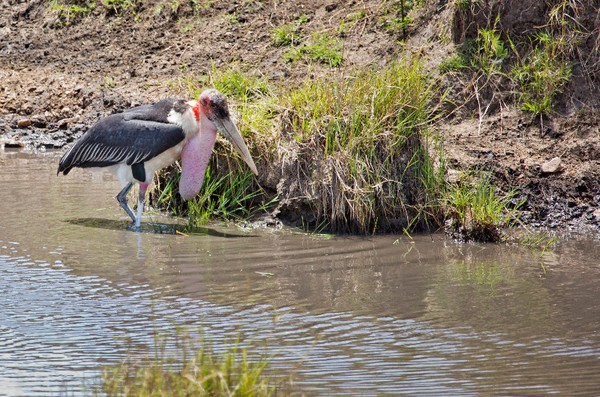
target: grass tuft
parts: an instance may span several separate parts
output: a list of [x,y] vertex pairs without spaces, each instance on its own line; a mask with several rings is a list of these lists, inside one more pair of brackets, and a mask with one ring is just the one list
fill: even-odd
[[447,230],[451,235],[464,241],[497,242],[502,239],[501,228],[511,225],[517,218],[517,209],[523,205],[524,200],[515,205],[514,200],[517,192],[513,191],[503,195],[499,195],[492,183],[490,175],[485,173],[471,178],[465,178],[457,183],[449,185],[444,200],[444,205],[447,219]]
[[322,33],[313,33],[307,42],[297,47],[290,48],[284,55],[284,59],[290,62],[306,59],[328,65],[331,67],[338,67],[342,65],[343,61],[343,45],[340,40]]
[[300,39],[300,38],[297,32],[298,30],[298,23],[288,23],[290,24],[285,24],[273,29],[272,33],[273,37],[273,45],[278,46],[284,47],[285,46],[295,45]]
[[95,1],[52,0],[50,4],[51,10],[59,12],[57,23],[55,24],[68,26],[74,21],[79,19],[86,15],[90,14],[96,7],[97,5]]
[[213,66],[210,76],[211,85],[228,97],[233,97],[243,102],[257,99],[271,94],[271,88],[266,78],[260,76],[255,73],[250,73],[241,69],[234,64],[228,68],[222,70]]
[[556,95],[569,80],[571,75],[571,68],[563,59],[561,52],[562,43],[547,32],[540,32],[535,35],[530,53],[511,70],[511,74],[517,86],[519,99],[522,110],[538,115],[546,115],[552,108],[552,101]]
[[462,54],[455,54],[444,60],[439,64],[439,69],[441,73],[454,72],[469,68],[469,63]]
[[[479,29],[476,41],[476,47],[477,49],[474,55],[473,66],[483,71],[488,76],[501,73],[502,64],[509,54],[508,49],[501,38],[500,33],[494,24],[494,27],[490,29]],[[498,19],[496,19],[496,24],[498,23]]]
[[102,373],[100,383],[94,391],[94,396],[119,397],[160,396],[237,397],[264,397],[274,395],[276,388],[264,374],[267,363],[266,359],[250,360],[247,351],[238,347],[237,342],[224,353],[217,353],[204,343],[198,348],[185,333],[174,337],[174,352],[167,352],[166,346],[170,339],[163,336],[155,336],[155,353],[153,358],[129,359],[105,369]]
[[357,71],[354,75],[341,74],[318,80],[307,79],[301,86],[283,93],[279,103],[286,109],[282,123],[284,130],[299,146],[285,161],[300,162],[303,168],[295,195],[308,198],[304,201],[317,213],[317,219],[307,224],[320,225],[325,218],[331,231],[367,234],[387,230],[401,230],[409,225],[407,219],[416,215],[415,205],[425,188],[422,183],[428,178],[418,178],[419,170],[432,170],[425,165],[430,161],[423,147],[423,141],[431,115],[429,104],[433,92],[417,61],[397,61],[382,69]]
[[[202,188],[199,195],[188,201],[184,202],[179,195],[178,190],[180,175],[180,170],[176,168],[170,168],[157,176],[157,188],[152,198],[154,205],[180,216],[187,216],[190,228],[214,219],[239,221],[249,219],[259,213],[263,213],[276,204],[276,198],[267,199],[264,190],[256,184],[252,173],[248,170],[242,170],[231,164],[224,170],[219,170],[218,161],[226,159],[217,157],[208,166]],[[225,171],[228,169],[235,169],[235,171]]]
[[386,2],[386,10],[384,14],[380,19],[381,22],[386,30],[402,39],[406,38],[408,28],[412,25],[413,21],[409,14],[417,6],[422,4],[424,0],[398,0]]

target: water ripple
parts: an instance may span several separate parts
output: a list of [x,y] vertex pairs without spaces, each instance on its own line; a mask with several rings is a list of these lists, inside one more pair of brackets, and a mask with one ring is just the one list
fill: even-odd
[[[74,172],[56,184],[55,158],[45,157],[23,163],[1,153],[6,160],[0,173],[0,190],[11,197],[0,201],[0,353],[0,396],[81,395],[82,384],[95,379],[101,366],[117,362],[129,354],[147,354],[156,331],[172,330],[175,324],[188,326],[192,335],[204,337],[219,352],[241,337],[241,345],[270,358],[270,372],[281,380],[292,374],[296,393],[311,396],[389,396],[597,395],[600,370],[600,292],[596,285],[600,270],[593,255],[595,244],[575,241],[542,258],[515,247],[457,245],[450,242],[416,237],[411,242],[392,235],[373,238],[321,238],[285,232],[251,232],[208,226],[201,233],[187,237],[172,234],[132,233],[125,227],[127,220],[112,198],[119,184],[109,178],[97,184],[91,174]],[[174,220],[151,214],[151,228],[166,230]],[[46,192],[42,197],[31,194],[33,186]]]

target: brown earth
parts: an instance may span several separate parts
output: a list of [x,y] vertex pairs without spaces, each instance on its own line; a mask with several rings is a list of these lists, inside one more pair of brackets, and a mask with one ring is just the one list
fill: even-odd
[[[60,11],[51,9],[48,0],[7,0],[0,4],[0,138],[5,145],[61,148],[87,129],[98,117],[139,104],[180,93],[178,75],[206,76],[213,66],[219,68],[236,62],[244,68],[274,80],[296,81],[310,74],[328,73],[328,66],[286,62],[281,55],[286,49],[272,45],[272,30],[303,15],[308,16],[308,22],[300,27],[302,33],[332,32],[353,13],[364,13],[364,17],[337,33],[344,42],[344,69],[384,63],[403,49],[423,58],[428,69],[461,105],[452,108],[433,127],[443,138],[450,180],[461,170],[483,169],[492,171],[505,191],[515,186],[528,201],[524,209],[524,218],[530,225],[597,229],[600,225],[600,137],[598,36],[599,28],[598,4],[591,0],[589,16],[584,21],[582,29],[589,33],[585,68],[574,68],[574,76],[566,94],[559,98],[559,110],[541,120],[519,110],[508,94],[495,98],[488,92],[477,98],[463,101],[465,83],[460,76],[440,76],[437,67],[468,36],[480,15],[467,20],[457,15],[447,1],[427,1],[415,13],[405,41],[399,41],[401,33],[385,28],[392,1],[299,0],[295,1],[144,1],[135,8],[117,13],[101,6],[83,15],[61,16]],[[492,10],[501,14],[506,28],[516,32],[538,24],[537,18],[546,11],[537,0],[503,1],[504,8]],[[264,179],[260,181],[275,191],[278,183]]]

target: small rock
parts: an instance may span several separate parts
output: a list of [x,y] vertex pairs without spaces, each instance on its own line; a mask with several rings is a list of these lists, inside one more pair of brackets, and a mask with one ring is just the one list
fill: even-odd
[[58,128],[62,129],[66,129],[69,125],[77,122],[78,121],[78,117],[71,117],[73,118],[68,118],[62,119],[57,122]]
[[24,103],[20,108],[20,113],[23,114],[31,114],[33,111],[33,105],[30,103]]
[[562,171],[562,162],[560,158],[556,157],[546,162],[541,165],[541,169],[542,173],[553,174],[551,173],[556,173]]
[[447,173],[446,180],[451,183],[457,183],[460,181],[462,173],[458,170],[449,168],[448,170],[447,168]]
[[22,142],[12,139],[2,139],[4,140],[0,140],[0,146],[2,146],[2,145],[6,148],[22,148],[25,146]]
[[31,126],[32,125],[32,121],[29,119],[20,119],[22,120],[18,120],[17,124],[19,128],[26,128]]
[[47,124],[43,117],[41,116],[35,116],[31,118],[31,121],[34,127],[41,128],[46,128]]

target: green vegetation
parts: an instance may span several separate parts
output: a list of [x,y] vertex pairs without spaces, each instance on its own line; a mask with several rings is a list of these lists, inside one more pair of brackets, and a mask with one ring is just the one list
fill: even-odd
[[361,10],[355,12],[353,12],[347,15],[345,19],[348,23],[355,23],[358,21],[365,19],[367,15],[366,15],[365,11]]
[[[196,97],[205,83],[214,86],[236,102],[240,128],[254,150],[264,158],[278,158],[282,164],[302,164],[303,172],[299,173],[296,190],[289,192],[290,197],[304,197],[303,201],[317,217],[312,220],[302,220],[306,229],[367,234],[398,228],[407,231],[439,226],[445,218],[450,220],[452,233],[466,240],[497,241],[502,237],[500,230],[516,218],[515,192],[498,196],[489,175],[481,175],[473,181],[466,179],[455,185],[447,185],[444,176],[445,168],[440,142],[426,129],[433,116],[432,102],[436,91],[421,70],[420,62],[399,60],[382,69],[368,69],[349,74],[335,74],[318,79],[307,78],[299,87],[274,86],[259,76],[243,71],[236,65],[226,70],[213,69],[207,81],[186,80],[178,85]],[[209,219],[245,219],[276,205],[278,199],[262,188],[243,164],[229,160],[230,148],[218,144],[200,195],[186,204],[179,201],[176,193],[178,170],[160,178],[155,202],[158,206],[189,217],[191,226]],[[404,223],[395,223],[399,219],[409,219]]]
[[335,75],[319,80],[307,80],[297,88],[283,91],[278,101],[286,110],[282,121],[286,133],[298,143],[300,153],[310,157],[304,172],[310,179],[299,183],[304,189],[297,194],[318,198],[309,203],[318,217],[314,224],[321,224],[321,219],[326,219],[330,230],[345,232],[371,233],[390,228],[389,222],[418,212],[414,206],[425,189],[418,175],[419,170],[425,170],[430,160],[422,149],[427,131],[426,127],[431,115],[429,104],[433,94],[430,84],[421,72],[417,61],[396,61],[381,69],[368,69],[349,75]]
[[[253,175],[249,170],[241,169],[236,165],[228,164],[229,168],[235,170],[224,174],[220,173],[214,161],[207,169],[202,189],[197,197],[184,203],[178,196],[178,183],[180,176],[180,169],[172,169],[168,174],[158,177],[156,197],[154,199],[154,204],[177,215],[187,215],[190,228],[204,223],[211,219],[234,220],[240,221],[251,218],[258,213],[263,213],[276,203],[276,198],[266,201],[266,193],[253,181]],[[220,156],[221,160],[228,161],[224,156]]]
[[416,6],[420,4],[424,0],[401,0],[397,1],[392,1],[388,2],[385,15],[381,17],[381,21],[383,24],[385,29],[403,39],[406,37],[407,29],[413,22],[412,18],[409,16],[409,12]]
[[104,79],[103,84],[105,88],[114,88],[118,86],[120,84],[111,76],[105,76]]
[[367,16],[363,10],[358,10],[360,11],[350,13],[343,19],[339,22],[339,26],[335,29],[336,33],[341,36],[345,35],[350,28],[354,27],[361,21],[365,20]]
[[290,24],[285,24],[273,29],[273,44],[277,46],[288,46],[297,44],[300,38],[298,34],[298,23],[288,23]]
[[97,4],[93,1],[86,1],[70,3],[69,1],[53,0],[50,4],[51,10],[59,12],[58,21],[57,23],[60,25],[68,25],[72,23],[72,21],[90,13],[96,8]]
[[182,33],[186,33],[191,32],[194,28],[195,27],[191,24],[185,24],[187,25],[183,25],[179,28],[179,32]]
[[308,17],[304,13],[293,22],[276,27],[272,32],[273,44],[280,47],[290,47],[283,55],[284,59],[289,62],[295,62],[303,59],[321,63],[333,67],[340,67],[343,61],[343,43],[337,38],[322,32],[315,32],[307,39],[301,36],[299,32],[300,26],[308,22]]
[[[94,1],[84,0],[50,0],[50,10],[59,11],[59,24],[68,25],[77,20],[82,16],[88,14],[97,9],[103,10],[107,13],[121,16],[124,14],[136,15],[139,10],[151,3],[143,0],[98,0]],[[165,9],[170,11],[173,15],[177,14],[180,8],[187,4],[195,11],[209,9],[216,0],[159,0],[153,7],[153,15],[161,15]]]
[[191,224],[202,222],[215,218],[244,220],[250,218],[257,213],[263,213],[267,209],[272,206],[273,202],[262,203],[260,199],[266,194],[260,187],[255,187],[253,180],[253,175],[248,169],[244,172],[239,171],[235,173],[231,172],[222,176],[213,176],[213,169],[209,167],[206,174],[208,182],[199,196],[188,202],[188,216]]
[[268,362],[264,359],[251,361],[246,350],[240,348],[235,344],[224,353],[216,353],[204,343],[198,349],[186,334],[177,334],[174,341],[175,351],[171,352],[166,349],[168,338],[161,336],[155,336],[155,353],[153,358],[137,359],[129,359],[106,369],[102,373],[100,385],[94,391],[94,396],[117,397],[164,396],[249,397],[263,397],[275,395],[275,387],[263,374]]
[[517,86],[522,109],[537,115],[547,114],[552,109],[552,101],[555,96],[568,81],[571,75],[571,69],[566,63],[561,55],[562,42],[556,39],[548,32],[539,32],[534,37],[531,52],[511,70],[511,74]]
[[[547,23],[529,31],[520,34],[500,30],[500,17],[498,16],[485,27],[479,27],[475,38],[466,37],[457,54],[439,65],[442,72],[459,71],[466,73],[474,72],[476,76],[484,75],[485,79],[476,78],[468,87],[474,92],[469,98],[477,97],[480,102],[479,93],[487,90],[492,92],[492,98],[502,96],[500,92],[512,90],[522,110],[541,117],[549,114],[552,110],[554,100],[571,78],[573,60],[582,56],[575,53],[578,44],[585,35],[584,28],[578,21],[579,7],[578,2],[564,1],[557,2],[551,7],[547,16]],[[455,7],[467,18],[485,7],[481,2],[462,0],[455,3]],[[493,1],[488,8],[493,9]]]
[[58,25],[69,25],[94,11],[100,6],[102,9],[115,14],[120,14],[126,12],[130,12],[134,13],[142,0],[99,0],[98,2],[85,0],[52,0],[50,3],[50,9],[59,12],[58,20],[54,23]]
[[444,73],[461,71],[461,70],[469,68],[468,62],[462,54],[455,54],[450,57],[444,60],[440,63],[439,68],[440,72]]
[[[433,166],[433,160],[425,148],[429,139],[427,126],[432,116],[431,101],[435,93],[431,84],[422,73],[419,62],[399,60],[382,69],[367,69],[349,74],[334,74],[318,79],[307,79],[297,87],[272,86],[265,80],[250,73],[244,73],[235,66],[228,70],[213,69],[208,81],[195,81],[191,78],[181,79],[172,87],[186,91],[186,97],[196,97],[206,83],[227,94],[235,105],[239,126],[257,160],[278,161],[282,167],[293,167],[299,162],[306,168],[299,176],[295,190],[286,191],[287,197],[305,197],[304,201],[318,217],[305,223],[306,227],[342,232],[372,233],[391,229],[421,227],[428,222],[435,222],[435,192],[442,191],[443,168]],[[156,195],[158,205],[180,214],[192,214],[195,221],[201,221],[209,217],[246,217],[277,203],[274,195],[261,189],[256,180],[239,162],[229,160],[230,148],[217,142],[216,152],[206,176],[201,196],[195,199],[187,207],[177,202],[176,185],[177,171],[160,178]],[[413,221],[397,223],[408,217]]]
[[[181,7],[187,4],[190,5],[195,15],[199,11],[208,9],[211,7],[215,0],[163,0],[154,6],[154,14],[158,15],[162,14],[165,9],[169,10],[174,16],[178,13]],[[189,24],[185,26],[193,26]],[[186,31],[181,33],[185,33]]]
[[427,118],[427,102],[430,94],[425,76],[419,72],[418,62],[404,62],[400,61],[380,70],[367,70],[352,76],[342,76],[319,80],[308,80],[298,88],[283,92],[280,101],[281,105],[289,110],[291,126],[297,141],[309,141],[316,137],[323,138],[320,147],[328,156],[335,152],[352,151],[373,154],[382,143],[376,138],[390,139],[390,150],[398,150]]
[[483,71],[488,77],[501,71],[503,61],[508,57],[508,50],[505,46],[496,27],[489,29],[480,29],[476,41],[477,50],[474,55],[473,65]]
[[236,98],[242,102],[246,102],[267,96],[270,96],[272,88],[264,77],[242,70],[239,66],[234,64],[225,70],[219,70],[213,66],[210,79],[213,86],[227,96]]
[[298,31],[301,25],[306,24],[309,20],[307,15],[303,14],[293,22],[282,25],[273,29],[272,33],[273,35],[273,45],[282,47],[293,46],[299,44],[303,40]]
[[342,65],[343,59],[343,44],[339,39],[320,33],[314,32],[308,41],[297,47],[290,48],[284,55],[284,59],[290,62],[306,59],[328,65],[332,67],[337,67]]
[[472,6],[480,0],[454,0],[454,6],[464,11],[468,11]]
[[466,39],[463,44],[459,47],[459,52],[446,60],[440,64],[440,70],[444,72],[452,70],[456,71],[469,69],[474,72],[483,74],[489,78],[502,75],[504,62],[509,56],[509,51],[501,37],[501,32],[497,29],[498,20],[497,18],[492,28],[482,28],[478,29],[477,36],[473,39]]
[[449,185],[444,200],[444,206],[449,224],[450,233],[463,240],[488,241],[499,241],[501,237],[501,228],[511,225],[517,218],[517,209],[525,202],[513,203],[517,192],[513,191],[500,196],[491,182],[490,174],[481,174],[471,178],[465,178],[457,183]]
[[225,21],[226,22],[231,25],[236,25],[240,24],[239,16],[234,12],[234,13],[224,15],[223,18]]
[[298,25],[299,23],[299,25],[308,23],[309,19],[309,18],[306,14],[302,14],[295,20]]
[[142,0],[100,0],[102,5],[108,10],[110,10],[116,14],[120,14],[126,12],[136,13],[137,8]]

